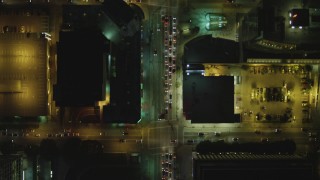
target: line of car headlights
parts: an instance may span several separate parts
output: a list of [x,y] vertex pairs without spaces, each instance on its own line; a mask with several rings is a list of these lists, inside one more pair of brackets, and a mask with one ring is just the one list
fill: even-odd
[[168,109],[171,109],[172,101],[172,94],[170,93],[170,89],[172,85],[172,74],[175,73],[176,67],[176,51],[177,35],[177,31],[176,27],[177,21],[176,17],[169,16],[167,15],[163,15],[161,19],[164,26],[164,59],[165,73],[164,77],[165,85],[166,113]]
[[163,180],[170,179],[174,179],[174,171],[176,164],[175,166],[176,156],[174,153],[166,153],[161,155],[161,175]]

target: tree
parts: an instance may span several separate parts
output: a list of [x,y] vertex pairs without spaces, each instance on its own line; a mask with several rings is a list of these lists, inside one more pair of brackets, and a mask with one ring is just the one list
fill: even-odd
[[257,89],[257,85],[256,82],[252,82],[251,87],[255,89],[256,87]]
[[272,119],[272,116],[269,114],[266,115],[266,120],[269,121],[273,120]]
[[52,161],[55,157],[56,158],[59,153],[58,154],[58,149],[56,143],[53,139],[43,139],[40,144],[40,156],[47,160],[48,160]]
[[95,140],[84,140],[86,141],[82,141],[81,146],[81,148],[82,154],[87,155],[94,155],[101,154],[103,151],[103,145],[99,142]]
[[38,156],[36,155],[40,155],[39,154],[40,149],[38,145],[32,144],[30,144],[26,146],[24,150],[25,154],[30,158],[34,158]]
[[211,143],[211,142],[207,140],[208,141],[203,141],[199,143],[196,147],[196,151],[202,154],[207,154],[211,152],[211,147],[210,149]]
[[82,141],[78,138],[69,138],[71,139],[67,139],[67,141],[63,144],[62,149],[62,154],[64,159],[69,165],[73,165],[73,164],[77,163],[81,156],[81,145]]
[[12,142],[14,141],[5,141],[7,142],[3,142],[0,147],[0,149],[3,155],[4,154],[6,155],[11,154],[16,154],[17,152],[17,148],[15,147],[17,147],[15,143]]
[[265,154],[263,153],[272,154],[276,154],[280,152],[283,153],[292,154],[294,153],[296,149],[296,145],[294,141],[289,139],[284,140],[272,142],[265,140],[259,143],[260,142],[256,142],[236,143],[230,144],[223,142],[216,142],[204,141],[199,143],[196,147],[196,151],[201,154],[217,153],[226,152],[244,152],[260,154]]
[[305,67],[307,72],[311,72],[313,68],[311,65],[307,64]]
[[181,84],[180,82],[176,82],[176,88],[180,88]]

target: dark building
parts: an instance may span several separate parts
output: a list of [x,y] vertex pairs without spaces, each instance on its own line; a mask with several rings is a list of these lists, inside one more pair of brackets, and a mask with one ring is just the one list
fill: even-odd
[[192,123],[231,123],[235,122],[234,107],[234,76],[211,76],[207,77],[200,75],[188,75],[184,77],[183,90],[183,102],[184,112],[187,120],[191,120]]
[[204,35],[196,38],[192,40],[187,43],[186,44],[184,48],[184,66],[187,64],[191,64],[212,63],[238,63],[240,62],[240,58],[239,43],[235,42],[235,41],[218,38],[214,38],[210,35]]
[[225,76],[204,76],[205,74],[204,64],[220,64],[227,65],[231,63],[240,63],[239,43],[230,40],[226,40],[218,38],[214,38],[210,35],[205,35],[192,40],[186,44],[184,48],[183,67],[184,72],[183,87],[183,110],[187,120],[191,120],[192,123],[228,123],[239,122],[238,118],[234,113],[234,76],[229,75]]
[[303,157],[296,155],[263,154],[235,153],[212,154],[202,155],[197,153],[193,153],[193,179],[196,180],[227,179],[250,180],[281,180],[285,179],[296,180],[312,180],[314,172],[313,167],[311,162]]
[[130,179],[136,180],[143,179],[142,170],[139,166],[139,162],[140,154],[112,153],[103,153],[98,155],[89,157],[84,159],[75,166],[69,169],[65,179],[71,180],[72,179],[77,179],[81,180],[92,179],[94,176],[94,179],[117,179],[121,180]]
[[125,26],[132,20],[135,14],[132,8],[129,7],[127,3],[122,0],[105,0],[103,4],[104,8],[103,8],[105,13],[110,17],[112,21],[120,27]]
[[136,123],[140,120],[141,116],[141,87],[140,82],[141,72],[140,49],[140,33],[138,32],[132,37],[127,39],[128,43],[118,46],[114,46],[112,53],[112,58],[108,64],[108,68],[110,71],[108,74],[108,78],[110,82],[110,103],[106,106],[104,106],[103,114],[105,122],[110,123]]
[[101,101],[105,99],[105,94],[106,82],[104,73],[106,70],[106,54],[108,51],[109,45],[107,40],[98,29],[82,29],[82,30],[67,32],[60,32],[60,40],[58,44],[57,61],[57,84],[55,85],[54,100],[56,101],[56,105],[65,107],[72,106],[70,107],[85,106],[95,106],[96,101]]
[[60,41],[58,44],[58,71],[57,84],[55,88],[55,98],[57,106],[74,107],[95,107],[94,111],[96,115],[99,110],[103,110],[102,114],[105,123],[136,123],[140,118],[141,107],[140,98],[140,46],[140,18],[144,17],[136,6],[134,11],[129,5],[122,1],[104,1],[103,6],[83,6],[67,5],[63,7],[63,22],[60,35]]
[[75,5],[65,5],[64,4],[62,13],[63,19],[62,27],[61,25],[62,30],[73,30],[91,27],[96,27],[100,24],[99,23],[106,20],[106,18],[103,14],[103,12],[101,6],[93,6],[87,5],[83,6]]
[[21,180],[22,178],[22,162],[21,155],[0,155],[0,179],[3,180]]
[[304,27],[309,26],[309,9],[292,9],[290,13],[291,26],[296,27],[301,27],[299,26]]
[[140,25],[141,11],[140,14],[137,10],[136,6],[134,10],[131,5],[131,8],[125,1],[121,0],[105,0],[103,4],[103,12],[110,18],[112,22],[114,22],[119,29],[122,36],[134,36],[135,33],[140,30]]
[[[271,33],[275,31],[275,7],[271,6],[270,6],[267,4],[257,12],[259,12],[258,21],[260,22],[259,26],[260,25],[261,30],[263,30],[263,32],[267,34]],[[263,1],[266,3],[269,3],[267,2]]]

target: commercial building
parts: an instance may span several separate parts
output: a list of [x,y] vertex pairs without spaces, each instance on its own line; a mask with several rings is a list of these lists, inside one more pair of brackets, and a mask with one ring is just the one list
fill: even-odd
[[[209,65],[213,64],[226,65],[239,62],[239,43],[230,40],[226,40],[218,38],[212,38],[212,36],[206,35],[194,39],[187,43],[184,48],[183,67],[184,72],[183,87],[183,110],[187,120],[191,120],[192,123],[230,123],[239,122],[239,117],[235,114],[234,107],[234,83],[235,75],[229,73],[212,75],[206,70]],[[220,68],[213,65],[212,68]]]
[[106,78],[105,74],[106,68],[106,59],[109,46],[109,42],[98,29],[84,29],[67,32],[60,32],[60,40],[58,44],[57,67],[57,83],[55,87],[54,98],[57,106],[62,107],[76,107],[95,106],[98,101],[103,101],[105,97]]
[[0,63],[1,67],[0,80],[0,112],[1,116],[22,116],[26,117],[35,116],[44,116],[48,115],[49,106],[48,105],[48,88],[47,84],[48,74],[49,49],[48,40],[44,36],[39,33],[4,33],[0,35]]
[[22,116],[26,121],[26,117],[36,117],[49,115],[51,106],[50,101],[49,52],[50,34],[48,34],[50,29],[49,14],[49,8],[41,5],[30,6],[24,5],[20,5],[0,6],[0,48],[1,46],[0,57],[1,70],[0,79],[0,107],[1,121],[11,122],[20,119]]
[[22,165],[22,159],[21,155],[0,155],[0,179],[7,180],[20,180],[23,178]]
[[[80,112],[87,112],[95,117],[94,118],[96,123],[98,118],[100,122],[111,123],[136,123],[140,118],[141,105],[140,100],[140,68],[141,64],[140,59],[140,20],[136,14],[129,5],[121,1],[106,1],[100,6],[82,6],[68,5],[63,7],[63,22],[60,34],[60,40],[58,44],[58,52],[57,83],[54,98],[58,107],[83,107],[80,109],[72,110],[71,114],[76,114],[75,119],[85,123],[87,118]],[[114,10],[118,8],[121,9],[129,9],[127,13],[120,13]],[[65,114],[62,110],[60,115]]]
[[251,180],[265,180],[272,179],[277,180],[286,179],[299,180],[301,179],[310,180],[314,179],[314,168],[311,162],[305,158],[297,155],[275,154],[265,155],[267,154],[262,154],[236,153],[210,154],[202,155],[197,153],[193,153],[193,179],[196,180],[221,179],[228,179]]

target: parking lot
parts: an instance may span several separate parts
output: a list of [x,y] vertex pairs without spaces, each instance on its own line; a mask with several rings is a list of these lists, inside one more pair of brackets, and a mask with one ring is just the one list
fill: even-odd
[[235,114],[241,114],[241,121],[244,122],[258,123],[271,122],[284,122],[296,125],[307,122],[311,122],[312,118],[312,110],[316,108],[317,78],[314,74],[316,70],[312,70],[312,65],[273,65],[268,64],[254,65],[219,65],[205,64],[205,76],[219,76],[223,75],[235,77],[235,89],[234,96]]
[[11,33],[9,34],[2,34],[0,37],[0,60],[0,102],[0,113],[4,116],[16,115],[19,116],[33,116],[46,115],[48,106],[47,89],[47,77],[46,73],[47,69],[47,57],[46,53],[47,43],[44,38],[37,38],[35,34],[27,38],[25,34],[19,34]]
[[303,122],[310,121],[310,108],[312,108],[311,104],[312,90],[306,90],[304,80],[310,74],[303,70],[299,69],[297,65],[281,65],[277,66],[265,65],[260,65],[258,66],[249,66],[248,70],[242,71],[242,84],[240,89],[241,93],[242,107],[242,121],[259,122],[286,122],[298,124]]
[[2,8],[0,14],[0,28],[1,28],[0,32],[5,32],[9,30],[11,30],[9,32],[21,33],[34,32],[49,32],[49,17],[47,12],[45,12],[49,10],[32,10],[25,8],[24,10],[23,8],[19,9],[18,8],[14,9],[10,9]]

